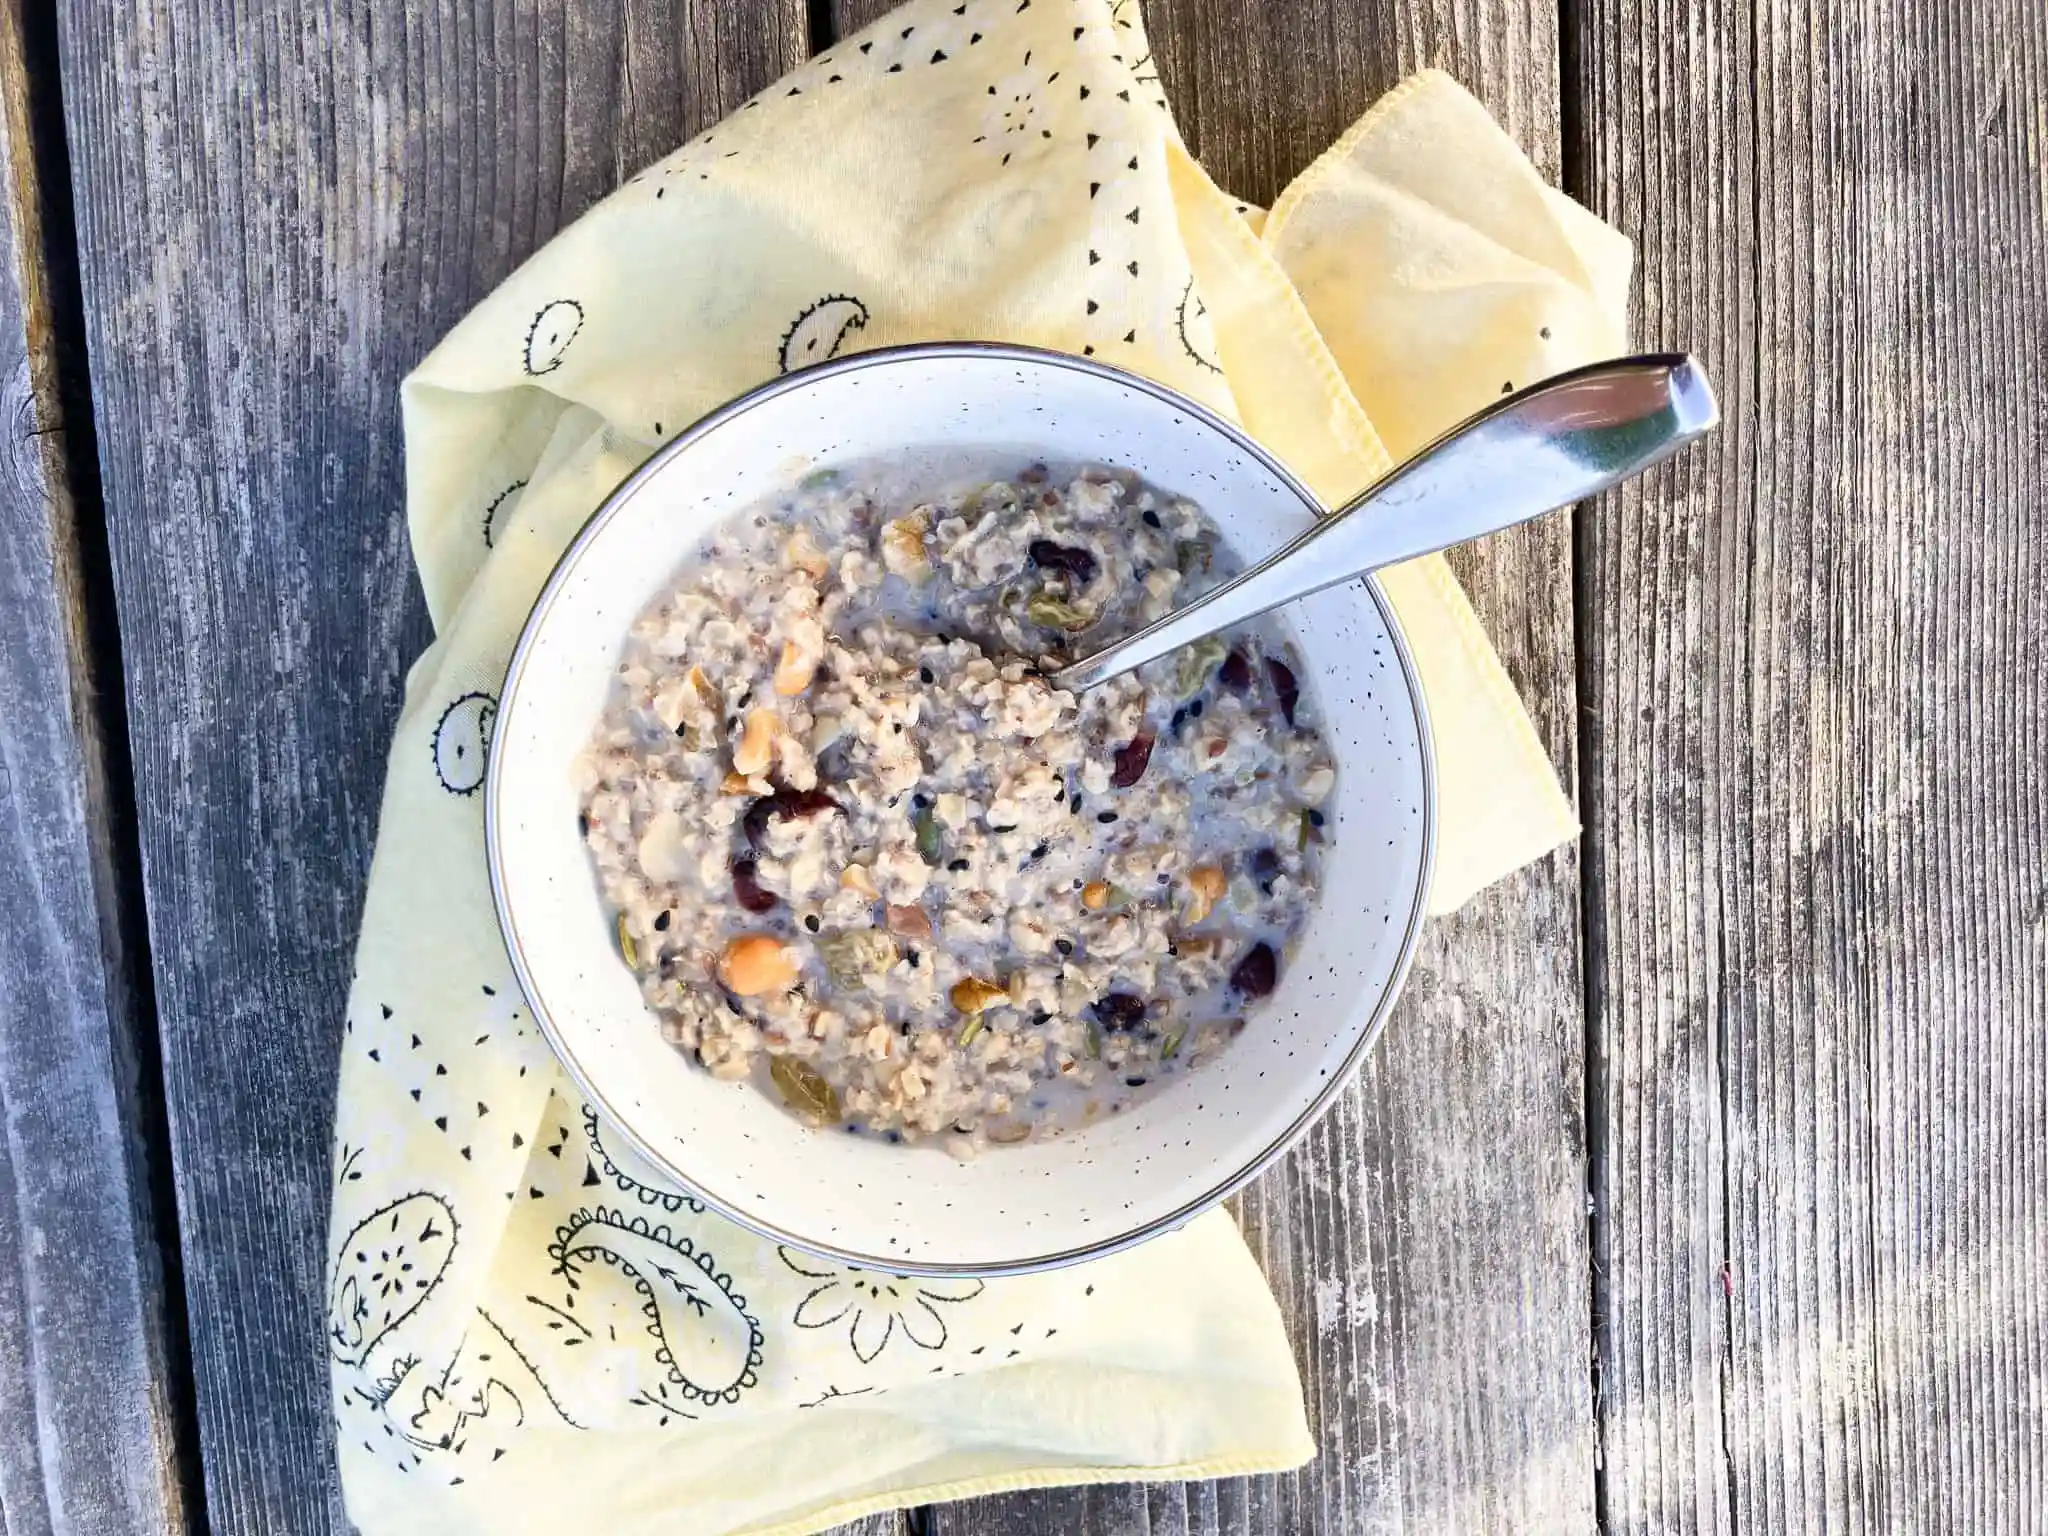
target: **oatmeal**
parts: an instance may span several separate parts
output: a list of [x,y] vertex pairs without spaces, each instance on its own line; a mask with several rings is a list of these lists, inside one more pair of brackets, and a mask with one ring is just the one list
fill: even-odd
[[917,496],[901,470],[830,473],[724,527],[632,628],[611,702],[581,764],[586,836],[624,955],[670,1041],[720,1079],[752,1078],[807,1120],[902,1140],[943,1136],[956,1152],[1068,1131],[1224,1048],[1276,981],[1315,894],[1334,768],[1280,627],[1270,621],[1190,647],[1076,697],[1040,676],[1186,603],[1225,577],[1230,559],[1201,510],[1108,469],[1055,475],[1035,464],[1007,479]]

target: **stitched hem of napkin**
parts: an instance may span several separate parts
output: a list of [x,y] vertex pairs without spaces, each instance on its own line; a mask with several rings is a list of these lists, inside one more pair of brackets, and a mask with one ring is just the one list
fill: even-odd
[[1407,98],[1426,88],[1435,88],[1445,83],[1456,85],[1456,81],[1442,70],[1426,69],[1403,81],[1374,103],[1343,135],[1318,156],[1284,188],[1269,211],[1262,236],[1269,245],[1276,244],[1290,217],[1332,167],[1350,158],[1357,147]]
[[1280,1472],[1303,1466],[1316,1455],[1312,1444],[1295,1453],[1223,1458],[1169,1465],[1074,1466],[1058,1465],[923,1485],[841,1501],[780,1523],[740,1528],[732,1536],[805,1536],[869,1515],[931,1502],[945,1502],[1038,1488],[1091,1486],[1111,1483],[1196,1481]]
[[[1295,343],[1326,397],[1338,408],[1339,446],[1364,464],[1364,478],[1353,491],[1373,482],[1394,467],[1392,458],[1356,398],[1300,294],[1278,262],[1263,232],[1256,232],[1230,208],[1229,201],[1199,162],[1178,145],[1179,165],[1197,193],[1210,197],[1220,212],[1211,226],[1217,237],[1234,245],[1249,259],[1279,314],[1272,317]],[[1182,225],[1183,240],[1188,238],[1186,223]]]

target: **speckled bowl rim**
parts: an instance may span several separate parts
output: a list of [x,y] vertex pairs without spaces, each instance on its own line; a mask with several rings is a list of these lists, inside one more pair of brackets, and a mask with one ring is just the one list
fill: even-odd
[[[1422,857],[1398,955],[1370,1018],[1342,1063],[1318,1094],[1286,1130],[1202,1195],[1134,1228],[1060,1252],[992,1263],[905,1262],[904,1258],[871,1254],[791,1231],[737,1211],[708,1191],[654,1147],[601,1092],[560,1031],[534,981],[504,887],[500,793],[502,760],[496,745],[511,733],[494,730],[485,790],[485,845],[493,903],[518,983],[559,1062],[598,1113],[635,1151],[705,1206],[759,1236],[850,1266],[907,1276],[994,1277],[1042,1272],[1110,1255],[1185,1225],[1240,1190],[1307,1135],[1357,1073],[1376,1044],[1406,981],[1419,939],[1435,860],[1438,807],[1433,743],[1423,692],[1397,615],[1374,576],[1362,580],[1391,639],[1409,700],[1422,759]],[[694,444],[755,407],[830,377],[916,360],[966,356],[1072,370],[1148,394],[1249,454],[1299,498],[1305,510],[1319,516],[1327,509],[1285,465],[1237,426],[1167,386],[1097,361],[1039,348],[986,342],[940,342],[882,348],[815,365],[769,381],[702,417],[657,451],[610,493],[565,548],[536,599],[511,654],[500,694],[499,721],[502,728],[517,707],[522,673],[557,597],[581,556],[601,537],[615,514]]]

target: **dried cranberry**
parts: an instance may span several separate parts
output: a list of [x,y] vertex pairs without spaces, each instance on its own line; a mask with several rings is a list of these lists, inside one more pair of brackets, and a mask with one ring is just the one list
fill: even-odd
[[1148,1006],[1144,999],[1128,993],[1110,993],[1093,1003],[1093,1012],[1103,1028],[1112,1033],[1132,1031],[1142,1026]]
[[1149,731],[1142,731],[1126,745],[1115,752],[1113,773],[1111,780],[1113,787],[1121,789],[1133,786],[1145,774],[1155,743],[1155,736]]
[[1255,945],[1240,961],[1231,974],[1230,985],[1248,999],[1264,997],[1272,991],[1277,981],[1277,961],[1273,949],[1267,944],[1262,942]]
[[778,905],[778,897],[759,886],[756,860],[751,857],[734,859],[730,867],[735,898],[744,909],[752,913],[765,913]]
[[1266,669],[1280,708],[1286,721],[1290,726],[1294,725],[1299,695],[1299,686],[1295,674],[1287,665],[1275,658],[1267,658]]
[[1248,657],[1240,650],[1232,650],[1218,669],[1217,678],[1222,685],[1234,693],[1243,694],[1251,687],[1252,678]]
[[808,818],[828,810],[839,811],[843,809],[832,796],[821,790],[814,789],[805,791],[781,791],[759,798],[750,806],[743,819],[743,830],[750,847],[758,848],[771,823],[790,818]]
[[1046,540],[1035,540],[1028,547],[1029,560],[1038,569],[1069,574],[1079,584],[1084,586],[1093,580],[1097,570],[1097,563],[1094,555],[1086,549],[1062,545]]

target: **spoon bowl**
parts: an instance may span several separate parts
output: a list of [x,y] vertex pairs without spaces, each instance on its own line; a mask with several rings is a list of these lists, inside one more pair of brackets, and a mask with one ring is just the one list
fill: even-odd
[[1211,634],[1296,600],[1403,561],[1501,530],[1601,492],[1649,468],[1719,424],[1718,406],[1698,364],[1684,354],[1652,354],[1586,365],[1523,389],[1459,424],[1364,492],[1237,577],[1148,627],[1054,673],[1051,681],[1074,692],[1091,687]]

